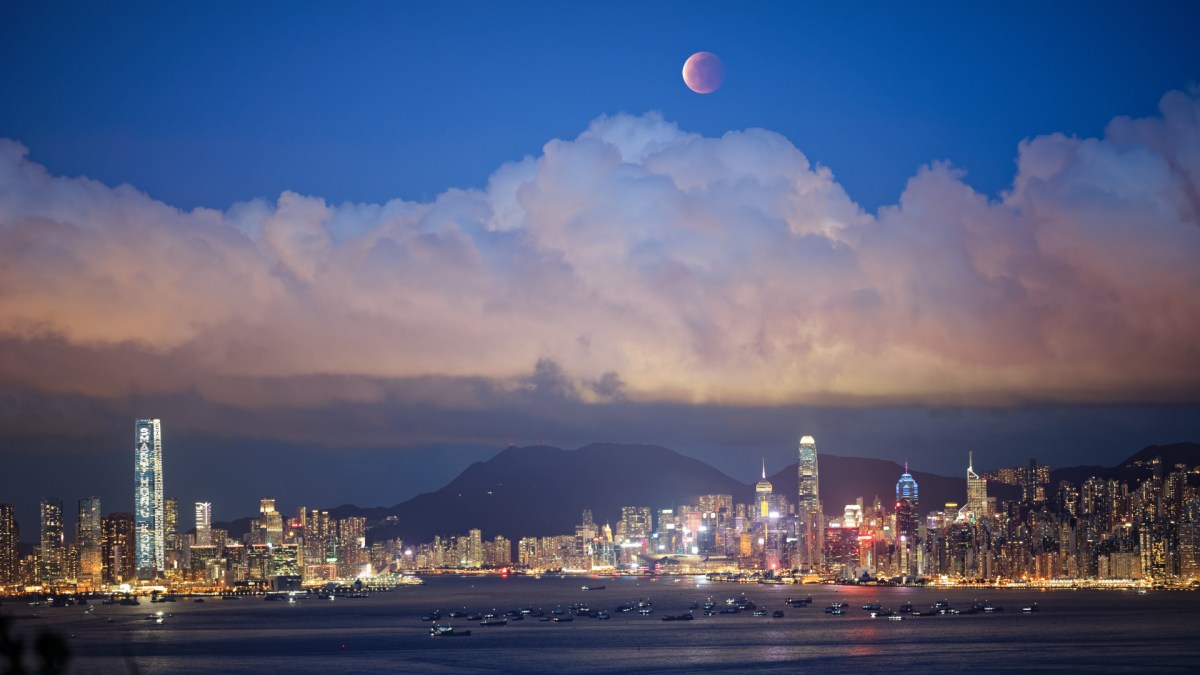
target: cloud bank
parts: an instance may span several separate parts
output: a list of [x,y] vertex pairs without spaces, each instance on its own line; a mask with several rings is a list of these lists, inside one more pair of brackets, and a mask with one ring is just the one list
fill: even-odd
[[653,114],[601,116],[574,140],[551,140],[538,155],[498,167],[483,190],[448,190],[429,203],[340,204],[293,193],[216,210],[179,211],[132,188],[52,175],[17,142],[0,140],[0,391],[98,399],[187,395],[233,409],[304,408],[349,404],[483,409],[510,395],[535,404],[542,397],[594,403],[696,403],[740,406],[917,404],[1006,405],[1024,402],[1196,402],[1200,391],[1200,92],[1168,92],[1154,118],[1112,120],[1103,138],[1037,137],[1020,144],[1012,187],[995,201],[973,191],[949,163],[930,164],[910,179],[897,204],[871,214],[860,209],[833,176],[776,133],[754,128],[705,139]]

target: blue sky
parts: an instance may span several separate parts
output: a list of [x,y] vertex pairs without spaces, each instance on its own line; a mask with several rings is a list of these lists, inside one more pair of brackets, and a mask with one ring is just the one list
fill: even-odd
[[[247,449],[313,466],[368,455],[381,480],[304,485],[281,472],[278,485],[327,500],[389,504],[430,488],[511,441],[578,447],[594,441],[663,443],[750,481],[762,456],[771,470],[792,460],[799,436],[813,433],[823,453],[913,460],[913,469],[956,475],[969,448],[983,469],[1038,458],[1054,465],[1115,463],[1145,445],[1200,439],[1200,270],[1200,20],[1198,3],[857,4],[834,8],[803,3],[355,3],[8,3],[0,6],[0,448],[12,466],[75,465],[61,496],[89,493],[93,477],[124,472],[133,419],[159,416],[176,447],[225,459],[211,464],[187,459],[192,483],[177,483],[180,500],[254,504],[254,484],[205,493]],[[685,58],[704,49],[724,59],[725,85],[711,96],[692,93],[680,79]],[[33,505],[43,489],[0,474],[0,497]],[[117,484],[105,502],[121,507],[129,491]]]
[[[235,201],[274,196],[287,189],[335,201],[428,200],[450,187],[480,187],[499,164],[537,153],[548,139],[575,137],[597,114],[660,112],[683,128],[708,135],[759,126],[782,133],[813,161],[831,167],[852,198],[869,210],[896,202],[906,180],[923,164],[944,159],[967,171],[967,182],[990,196],[1010,184],[1016,146],[1023,138],[1054,132],[1095,137],[1113,116],[1152,113],[1161,94],[1196,81],[1200,56],[1193,33],[1200,11],[1194,3],[1024,3],[997,5],[863,3],[837,9],[806,3],[751,3],[736,9],[728,3],[362,3],[336,9],[326,3],[66,3],[9,3],[0,26],[0,134],[28,145],[31,158],[57,174],[86,175],[111,185],[127,182],[174,206],[226,208]],[[726,86],[710,97],[691,94],[678,76],[684,59],[699,49],[719,53],[727,67]]]

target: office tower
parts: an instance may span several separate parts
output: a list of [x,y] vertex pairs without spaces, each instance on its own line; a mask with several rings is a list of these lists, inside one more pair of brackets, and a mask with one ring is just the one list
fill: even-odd
[[820,568],[823,551],[822,541],[824,526],[819,496],[818,458],[814,437],[805,435],[801,439],[798,452],[798,493],[797,514],[798,518],[797,537],[797,550],[800,560],[800,567],[805,570]]
[[41,527],[40,540],[40,580],[45,583],[62,580],[65,543],[62,500],[44,497],[40,504],[40,523]]
[[205,502],[195,502],[195,509],[196,546],[210,546],[213,544],[211,536],[211,503]]
[[159,419],[142,419],[135,422],[135,557],[138,577],[142,579],[155,579],[163,573],[165,561],[165,508],[164,504],[161,423]]
[[276,510],[274,499],[265,498],[260,501],[260,521],[263,532],[263,543],[275,546],[283,545],[283,525],[282,514]]
[[132,582],[137,576],[137,561],[136,528],[133,514],[119,512],[110,514],[102,519],[101,549],[103,582],[111,584]]
[[19,529],[16,519],[13,505],[8,503],[0,503],[0,587],[17,584],[20,576],[19,557]]
[[969,463],[967,471],[967,502],[960,511],[966,520],[979,521],[987,518],[987,499],[986,480],[978,475],[973,468],[973,453],[969,453]]
[[181,548],[178,535],[178,500],[174,498],[164,498],[164,538],[166,549],[169,551]]
[[755,485],[755,515],[760,518],[766,518],[769,514],[771,507],[773,487],[771,483],[766,479],[765,468],[765,459],[763,459],[762,476],[760,481]]
[[78,500],[78,520],[76,530],[76,543],[78,548],[80,561],[80,576],[89,579],[99,580],[101,573],[101,554],[100,550],[101,530],[101,500],[97,497],[88,497]]
[[908,470],[908,465],[906,460],[904,472],[896,485],[896,502],[895,506],[896,520],[897,550],[900,557],[899,564],[901,571],[911,574],[916,574],[916,553],[918,549],[917,539],[919,522],[918,508],[919,500],[917,483]]

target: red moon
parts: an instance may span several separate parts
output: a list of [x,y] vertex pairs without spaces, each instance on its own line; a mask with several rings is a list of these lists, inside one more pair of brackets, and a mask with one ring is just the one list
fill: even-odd
[[688,58],[684,65],[682,73],[685,84],[694,92],[702,94],[712,93],[720,87],[724,78],[724,69],[721,60],[714,54],[710,52],[697,52]]

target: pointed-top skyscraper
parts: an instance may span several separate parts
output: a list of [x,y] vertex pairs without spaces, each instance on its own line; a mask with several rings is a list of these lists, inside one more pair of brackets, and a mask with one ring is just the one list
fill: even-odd
[[966,481],[967,487],[967,497],[966,504],[960,510],[961,519],[976,521],[983,520],[988,516],[987,509],[987,496],[986,479],[979,476],[973,469],[973,453],[969,451]]
[[819,495],[818,461],[814,437],[806,435],[801,438],[798,454],[798,501],[797,505],[798,525],[798,551],[801,569],[810,570],[819,568],[821,564],[823,525]]

